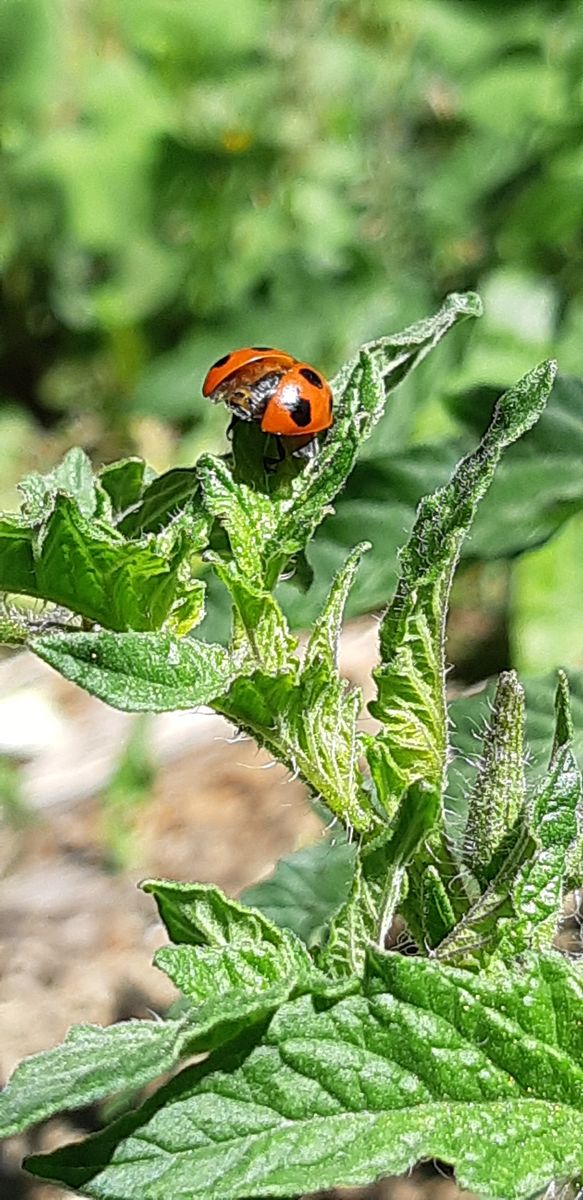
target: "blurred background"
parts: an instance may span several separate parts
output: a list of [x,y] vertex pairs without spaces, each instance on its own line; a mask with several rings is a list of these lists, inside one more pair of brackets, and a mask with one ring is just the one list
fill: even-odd
[[[224,450],[225,412],[203,401],[199,387],[209,363],[236,345],[279,344],[331,374],[362,341],[401,327],[433,311],[448,290],[477,288],[486,304],[482,321],[458,330],[399,391],[331,528],[314,546],[314,598],[284,593],[295,625],[308,618],[345,547],[378,527],[389,548],[356,585],[344,655],[348,674],[359,680],[374,655],[374,620],[365,614],[381,603],[394,576],[393,545],[402,541],[419,495],[439,481],[475,437],[494,395],[551,352],[567,376],[583,376],[583,27],[580,0],[206,0],[4,0],[0,10],[0,265],[0,509],[18,507],[17,480],[29,470],[47,470],[75,443],[100,463],[130,453],[142,454],[157,471],[192,462],[203,449]],[[216,880],[234,892],[269,869],[278,854],[314,837],[317,826],[298,789],[276,771],[264,773],[252,748],[230,747],[212,717],[136,723],[75,692],[39,664],[22,656],[1,661],[0,801],[5,829],[0,864],[8,952],[3,988],[6,1029],[4,1075],[19,1055],[55,1042],[73,1019],[108,1020],[169,1002],[161,980],[142,993],[155,935],[149,908],[135,898],[134,880],[149,872]],[[448,651],[458,689],[512,664],[530,675],[583,666],[580,607],[583,578],[583,389],[570,382],[556,398],[549,422],[518,456],[523,474],[502,482],[456,579]],[[12,1196],[56,1197],[55,1189],[30,1189],[16,1168],[18,1146],[6,1165]],[[394,538],[383,524],[387,503],[398,504]]]

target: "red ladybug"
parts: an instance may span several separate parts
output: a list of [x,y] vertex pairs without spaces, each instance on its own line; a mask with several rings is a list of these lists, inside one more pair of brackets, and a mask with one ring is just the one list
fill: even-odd
[[281,437],[300,437],[307,441],[317,434],[329,428],[333,421],[331,388],[323,376],[307,364],[299,361],[286,352],[269,347],[251,347],[233,351],[215,362],[206,375],[202,388],[204,396],[210,396],[215,402],[224,401],[241,419],[258,421],[263,432]]

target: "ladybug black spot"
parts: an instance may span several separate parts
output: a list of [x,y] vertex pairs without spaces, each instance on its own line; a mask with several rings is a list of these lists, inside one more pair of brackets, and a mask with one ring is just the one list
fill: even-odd
[[298,373],[305,378],[310,384],[320,389],[324,387],[322,378],[314,371],[308,367],[301,367]]
[[290,415],[297,426],[303,428],[310,424],[312,418],[311,405],[309,400],[300,397],[294,406]]
[[253,346],[252,349],[256,351],[269,351],[273,349],[272,347],[268,346]]
[[228,353],[216,361],[210,369],[213,370],[217,368],[221,367],[226,364],[231,356],[232,354]]

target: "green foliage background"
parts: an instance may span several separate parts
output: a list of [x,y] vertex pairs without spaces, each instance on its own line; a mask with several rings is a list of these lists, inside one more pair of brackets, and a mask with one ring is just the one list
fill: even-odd
[[[380,460],[416,445],[458,435],[475,403],[506,386],[549,352],[558,356],[563,373],[583,374],[582,103],[583,33],[579,3],[506,3],[445,0],[171,0],[5,0],[0,13],[0,71],[2,324],[0,338],[0,502],[14,505],[12,485],[29,466],[50,466],[73,441],[84,443],[99,461],[130,451],[143,452],[158,469],[191,461],[202,448],[222,449],[225,417],[200,398],[200,381],[209,362],[232,346],[256,341],[282,344],[331,372],[360,343],[430,312],[448,289],[479,288],[487,313],[470,335],[464,330],[404,386],[367,454]],[[583,575],[580,553],[581,518],[573,518],[549,545],[522,559],[517,570],[482,568],[466,585],[486,620],[501,609],[511,645],[466,673],[505,666],[505,655],[530,671],[579,664],[581,651],[556,626],[557,603],[574,608]],[[367,534],[360,526],[345,532],[350,543]],[[465,603],[463,574],[456,592],[460,611]]]

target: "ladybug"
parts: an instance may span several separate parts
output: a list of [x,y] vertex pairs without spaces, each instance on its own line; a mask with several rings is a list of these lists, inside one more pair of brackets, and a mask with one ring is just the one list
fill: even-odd
[[308,364],[301,362],[286,352],[271,347],[257,346],[235,350],[221,358],[210,367],[203,384],[202,394],[215,402],[224,401],[239,419],[257,421],[263,432],[280,437],[301,438],[304,446],[317,434],[329,428],[333,421],[331,388],[323,376]]

